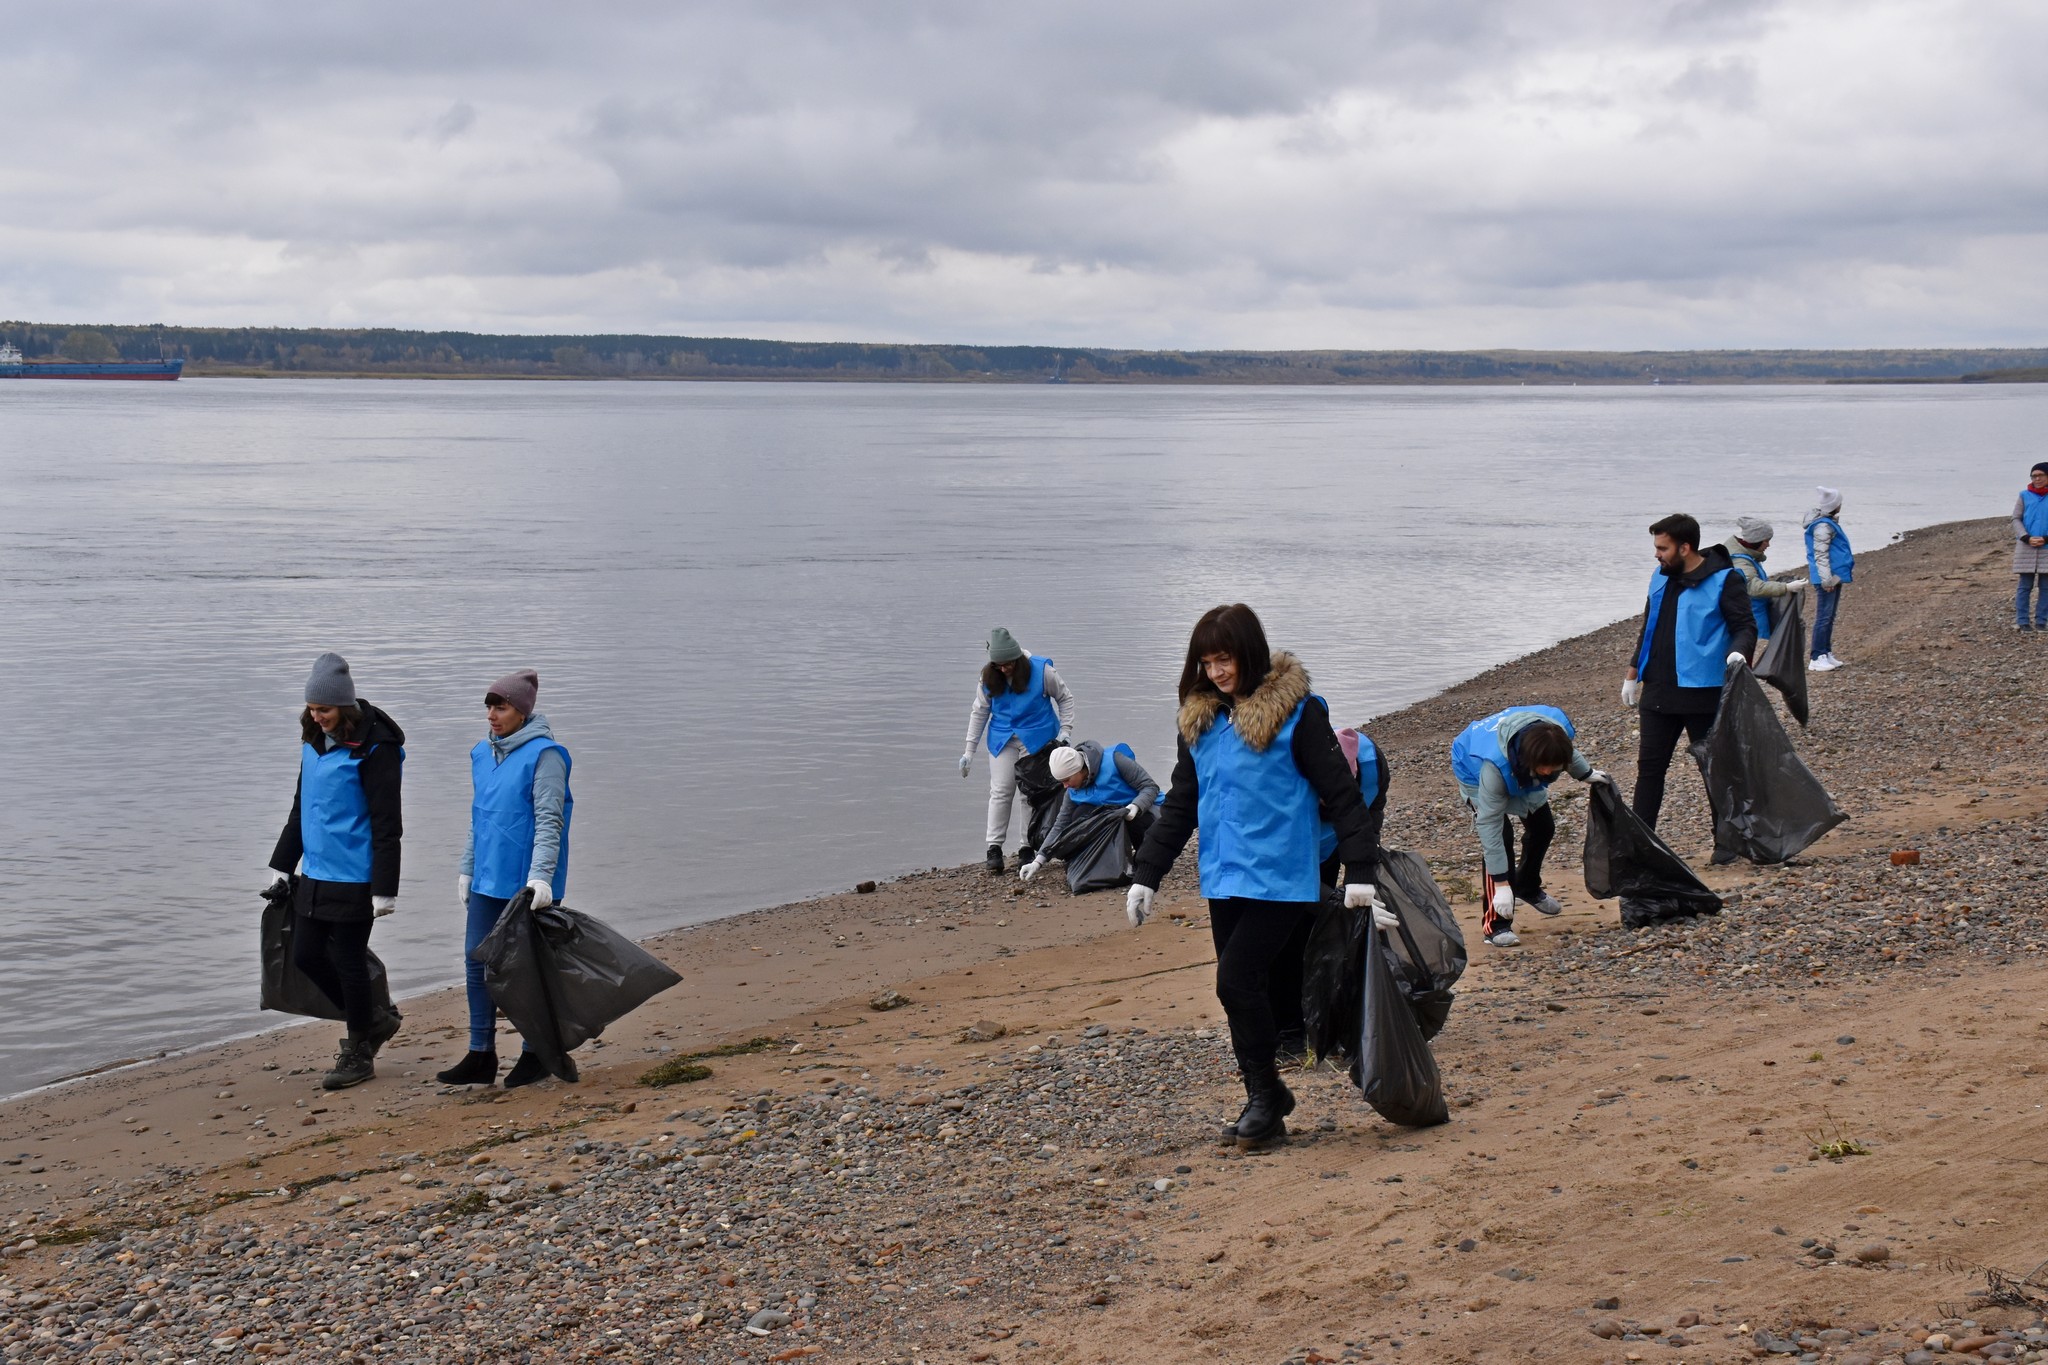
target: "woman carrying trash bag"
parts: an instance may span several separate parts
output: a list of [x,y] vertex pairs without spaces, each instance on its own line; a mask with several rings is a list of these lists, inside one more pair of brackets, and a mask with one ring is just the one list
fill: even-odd
[[[458,894],[465,913],[465,978],[469,1012],[469,1051],[459,1063],[436,1074],[441,1084],[490,1085],[496,1081],[499,1063],[495,1048],[496,1007],[485,985],[485,966],[469,956],[490,933],[511,900],[530,888],[535,909],[547,908],[565,894],[573,798],[569,788],[570,754],[553,736],[546,717],[536,712],[538,679],[533,670],[519,670],[493,683],[484,697],[490,734],[471,751],[473,798],[469,838],[458,879]],[[504,1088],[516,1088],[545,1078],[548,1072],[538,1055],[524,1046],[518,1061],[504,1079]]]
[[[1076,746],[1055,748],[1049,756],[1049,775],[1063,786],[1059,809],[1045,841],[1046,849],[1058,849],[1067,830],[1080,815],[1105,806],[1121,806],[1133,848],[1141,844],[1154,819],[1152,812],[1161,794],[1157,783],[1137,760],[1131,746],[1120,742],[1107,751],[1096,741],[1080,741]],[[1018,870],[1020,879],[1029,883],[1043,868],[1050,855],[1041,850]]]
[[[990,760],[990,787],[986,833],[986,869],[999,875],[1005,868],[1003,845],[1007,839],[1017,787],[1016,763],[1056,739],[1065,746],[1074,728],[1074,702],[1049,658],[1035,658],[1024,650],[1005,627],[991,629],[986,645],[987,661],[979,677],[964,748],[958,764],[961,777],[969,775],[977,744],[985,741]],[[1030,846],[1028,841],[1019,849],[1019,866],[1035,861],[1036,851]]]
[[400,1012],[380,1006],[373,991],[367,948],[375,919],[395,912],[400,878],[403,732],[389,716],[357,697],[348,662],[331,651],[315,660],[303,697],[300,771],[292,809],[270,859],[271,890],[299,871],[294,900],[293,963],[345,1012],[348,1033],[321,1085],[330,1091],[355,1086],[374,1077],[374,1057],[401,1025]]
[[[1277,1073],[1277,1028],[1267,986],[1275,961],[1320,903],[1319,824],[1326,817],[1338,834],[1338,852],[1352,878],[1377,854],[1367,832],[1366,805],[1320,698],[1311,695],[1308,673],[1294,655],[1270,650],[1261,623],[1248,605],[1217,606],[1202,616],[1192,632],[1179,685],[1179,743],[1170,792],[1136,859],[1136,879],[1127,896],[1127,915],[1134,926],[1148,919],[1156,889],[1199,824],[1199,870],[1217,954],[1217,985],[1247,1095],[1245,1109],[1223,1137],[1250,1148],[1284,1139],[1294,1098]],[[1393,913],[1378,904],[1372,884],[1353,879],[1344,888],[1347,908],[1371,907],[1380,928],[1398,923]]]

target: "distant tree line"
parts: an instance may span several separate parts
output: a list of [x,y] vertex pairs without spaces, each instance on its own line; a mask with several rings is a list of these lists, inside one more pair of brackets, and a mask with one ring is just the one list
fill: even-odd
[[647,335],[528,336],[389,329],[203,328],[0,322],[0,341],[12,342],[28,357],[85,360],[184,358],[189,375],[222,374],[674,379],[822,379],[863,381],[1312,384],[1591,384],[2033,380],[2048,373],[2048,349],[1735,350],[1662,352],[1414,351],[1163,352],[1092,348],[805,342]]

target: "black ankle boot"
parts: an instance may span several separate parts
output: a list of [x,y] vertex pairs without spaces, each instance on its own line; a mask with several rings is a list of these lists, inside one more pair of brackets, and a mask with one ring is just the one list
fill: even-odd
[[549,1073],[537,1055],[530,1051],[523,1051],[514,1067],[504,1078],[503,1087],[509,1089],[518,1088],[547,1078]]
[[1001,874],[1004,870],[1004,856],[1001,844],[992,844],[988,846],[985,861],[985,867],[990,874]]
[[334,1067],[323,1076],[322,1085],[325,1090],[339,1090],[360,1084],[374,1077],[374,1048],[370,1045],[368,1035],[350,1035],[345,1037],[339,1049]]
[[1287,1134],[1284,1119],[1295,1108],[1295,1098],[1270,1066],[1256,1079],[1246,1078],[1248,1101],[1236,1125],[1235,1140],[1240,1147],[1255,1148],[1284,1140]]
[[437,1073],[436,1080],[445,1085],[493,1085],[496,1080],[499,1064],[495,1051],[483,1051],[471,1050],[454,1066]]
[[381,1049],[398,1031],[404,1018],[397,1008],[393,1007],[381,1013],[366,1037],[373,1058]]

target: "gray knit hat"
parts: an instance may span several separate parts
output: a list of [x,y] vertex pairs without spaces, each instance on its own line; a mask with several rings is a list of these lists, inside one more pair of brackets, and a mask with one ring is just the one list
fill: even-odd
[[319,656],[314,663],[305,688],[305,701],[307,705],[340,706],[356,705],[357,697],[348,661],[337,653],[327,652]]
[[1740,540],[1753,545],[1773,540],[1774,530],[1772,524],[1758,517],[1745,516],[1738,519],[1737,526],[1737,535]]
[[499,679],[490,686],[486,695],[487,701],[494,696],[502,699],[523,715],[532,715],[537,705],[538,679],[535,670],[518,670]]
[[998,626],[991,629],[987,644],[988,661],[996,664],[1005,664],[1024,657],[1025,652],[1006,628]]

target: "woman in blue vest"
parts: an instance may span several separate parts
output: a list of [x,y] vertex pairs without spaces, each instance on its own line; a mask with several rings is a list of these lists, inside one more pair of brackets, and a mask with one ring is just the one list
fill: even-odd
[[[1450,764],[1462,798],[1471,809],[1484,860],[1481,935],[1491,947],[1518,947],[1521,941],[1512,924],[1517,899],[1546,915],[1561,914],[1562,906],[1542,889],[1542,863],[1556,828],[1549,806],[1548,786],[1565,770],[1583,782],[1607,779],[1575,749],[1573,724],[1562,710],[1544,704],[1508,708],[1470,724],[1453,741]],[[1523,820],[1523,850],[1517,863],[1510,818]]]
[[[483,965],[468,956],[491,932],[510,900],[530,889],[536,910],[551,905],[565,894],[573,800],[569,787],[571,761],[568,751],[554,739],[546,717],[536,712],[538,680],[533,670],[520,670],[493,683],[485,697],[490,734],[471,751],[473,796],[469,838],[458,879],[458,894],[466,915],[465,973],[469,1012],[469,1052],[454,1066],[437,1074],[437,1080],[450,1085],[489,1085],[495,1082],[499,1063],[495,1047],[496,1009],[485,985]],[[548,1073],[536,1054],[526,1048],[503,1082],[508,1090],[540,1080]]]
[[[1055,748],[1049,757],[1049,774],[1065,787],[1058,813],[1045,840],[1045,849],[1059,849],[1066,831],[1077,816],[1099,807],[1121,806],[1133,847],[1141,844],[1153,821],[1152,811],[1161,792],[1157,784],[1136,758],[1133,748],[1121,742],[1106,752],[1096,741],[1081,741],[1077,746]],[[1030,882],[1049,858],[1042,850],[1018,872],[1023,881]]]
[[1640,709],[1640,737],[1633,807],[1637,816],[1654,828],[1661,810],[1669,767],[1681,732],[1697,743],[1715,723],[1728,667],[1743,666],[1756,649],[1757,633],[1744,580],[1721,545],[1699,548],[1700,529],[1695,518],[1676,512],[1650,525],[1657,568],[1650,579],[1638,645],[1623,686],[1623,701]]
[[[1048,658],[1035,658],[1022,649],[1006,628],[994,627],[987,641],[987,659],[976,689],[964,750],[958,765],[962,778],[969,774],[977,746],[985,742],[990,759],[990,788],[986,835],[986,868],[992,875],[1001,873],[1005,866],[1003,846],[1008,834],[1016,790],[1016,763],[1025,756],[1036,753],[1055,740],[1065,746],[1074,726],[1074,700]],[[1035,860],[1035,851],[1026,843],[1019,850],[1019,865]]]
[[1323,818],[1333,824],[1347,875],[1344,900],[1351,909],[1372,906],[1382,928],[1398,923],[1392,912],[1377,904],[1374,887],[1360,876],[1377,855],[1367,833],[1367,809],[1321,699],[1312,694],[1308,673],[1292,654],[1271,651],[1260,621],[1247,605],[1217,606],[1202,616],[1192,632],[1179,685],[1179,747],[1169,795],[1136,858],[1136,877],[1127,897],[1127,917],[1138,926],[1149,917],[1157,888],[1199,825],[1199,872],[1217,954],[1217,995],[1225,1011],[1248,1102],[1225,1136],[1248,1148],[1284,1138],[1294,1100],[1276,1066],[1277,1026],[1268,991],[1273,964],[1320,903],[1319,835]]
[[1756,516],[1744,516],[1738,520],[1736,533],[1721,543],[1732,564],[1744,581],[1759,644],[1768,639],[1771,631],[1770,601],[1792,595],[1807,585],[1797,580],[1773,580],[1764,564],[1775,531],[1771,523]]
[[[2033,466],[2028,486],[2021,491],[2015,504],[2012,518],[2015,541],[2014,571],[2018,576],[2015,604],[2017,626],[2020,631],[2048,630],[2048,461]],[[2033,623],[2029,624],[2029,599],[2038,584]]]
[[377,1051],[396,1033],[402,1018],[395,1009],[381,1009],[374,996],[368,961],[368,943],[375,919],[395,912],[400,877],[403,732],[389,716],[357,697],[348,661],[331,651],[316,659],[305,689],[300,770],[292,808],[269,862],[272,887],[299,873],[294,898],[294,964],[344,1009],[348,1032],[322,1085],[333,1091],[372,1079]]
[[1839,521],[1843,500],[1840,491],[1823,486],[1817,488],[1818,501],[1803,522],[1809,577],[1817,592],[1808,666],[1810,671],[1830,671],[1843,665],[1832,653],[1832,636],[1843,586],[1853,581],[1854,553]]

